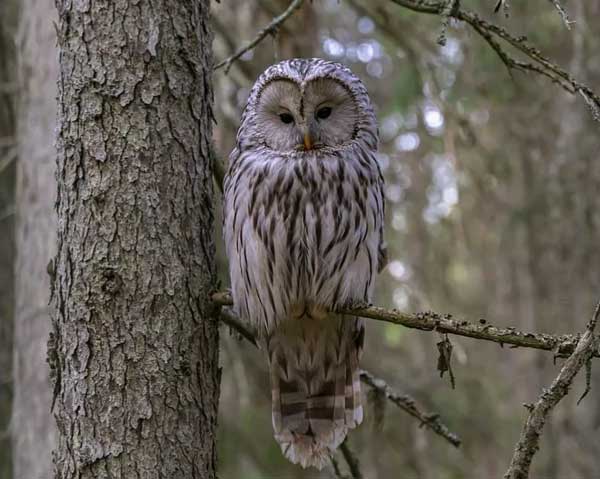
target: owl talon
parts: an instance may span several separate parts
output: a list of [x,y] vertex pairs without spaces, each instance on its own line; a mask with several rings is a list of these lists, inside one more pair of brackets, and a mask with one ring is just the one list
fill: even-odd
[[363,300],[359,300],[351,299],[353,300],[348,300],[343,306],[341,309],[348,310],[352,310],[365,309],[371,306],[371,304]]

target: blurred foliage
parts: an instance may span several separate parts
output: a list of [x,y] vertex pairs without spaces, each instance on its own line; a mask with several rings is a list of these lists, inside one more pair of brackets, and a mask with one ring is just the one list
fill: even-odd
[[16,118],[15,111],[16,103],[15,86],[17,80],[14,73],[16,69],[15,46],[15,29],[18,3],[14,1],[5,1],[0,4],[0,477],[11,478],[11,455],[9,429],[12,394],[12,350],[11,346],[13,331],[12,325],[13,309],[13,263],[15,251],[14,234],[15,155],[16,147],[14,135]]
[[[380,158],[387,182],[387,235],[391,262],[378,281],[376,304],[411,311],[432,310],[490,319],[496,324],[549,332],[581,331],[592,311],[600,286],[600,252],[596,245],[600,231],[600,169],[597,127],[581,99],[572,96],[541,76],[509,71],[485,41],[464,25],[451,22],[444,48],[436,44],[442,25],[439,17],[411,12],[387,0],[311,2],[287,22],[277,38],[266,41],[232,68],[229,76],[215,75],[217,120],[215,143],[223,158],[228,156],[249,88],[261,71],[276,60],[296,56],[321,56],[346,63],[364,80],[378,112],[381,139]],[[372,430],[374,413],[367,406],[365,424],[349,437],[366,477],[501,477],[508,464],[526,412],[521,404],[533,401],[558,371],[550,354],[505,348],[453,337],[456,391],[436,372],[438,336],[369,322],[363,365],[399,390],[414,396],[425,409],[440,412],[445,423],[464,440],[458,451],[424,429],[391,405],[387,406],[382,430]],[[252,348],[224,335],[220,441],[221,477],[302,478],[332,477],[332,471],[304,471],[283,462],[272,438],[266,359]],[[460,3],[518,36],[526,35],[539,49],[588,85],[600,85],[599,32],[600,1],[575,0],[565,5],[575,23],[569,32],[550,2],[511,2],[510,18],[493,14],[494,2],[471,1]],[[599,403],[590,398],[575,408],[575,393],[556,408],[534,463],[533,478],[591,478],[600,467],[600,445],[595,441],[600,423]],[[236,10],[225,0],[213,12],[220,25],[214,45],[217,60],[227,56],[286,6],[287,1],[255,0]],[[221,251],[220,264],[223,283],[228,284],[226,262]]]

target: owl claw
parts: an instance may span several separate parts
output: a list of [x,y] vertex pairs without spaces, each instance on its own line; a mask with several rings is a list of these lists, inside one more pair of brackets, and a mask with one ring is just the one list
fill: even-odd
[[355,299],[351,299],[347,301],[346,301],[341,309],[348,310],[352,310],[365,309],[371,306],[371,304],[363,300]]

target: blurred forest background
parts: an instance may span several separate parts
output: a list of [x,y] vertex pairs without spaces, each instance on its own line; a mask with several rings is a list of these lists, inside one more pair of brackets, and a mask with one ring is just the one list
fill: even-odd
[[[282,58],[320,56],[348,64],[365,82],[377,110],[381,136],[380,159],[386,181],[389,264],[378,280],[376,305],[408,311],[432,310],[539,332],[569,333],[583,330],[600,292],[600,146],[598,128],[583,101],[539,75],[509,72],[489,45],[465,25],[450,23],[445,46],[438,45],[441,17],[411,12],[387,0],[327,0],[307,2],[273,38],[269,37],[232,66],[228,74],[215,72],[215,149],[224,160],[232,148],[242,108],[254,79],[270,64]],[[52,6],[33,1],[3,0],[0,4],[0,477],[10,478],[14,462],[15,479],[39,479],[15,475],[27,441],[38,441],[40,472],[49,462],[47,443],[52,442],[45,363],[47,278],[46,269],[53,245],[54,155],[52,147],[56,62]],[[365,423],[349,437],[366,478],[430,478],[501,477],[507,467],[526,412],[523,403],[532,402],[559,371],[549,352],[503,348],[491,343],[454,337],[456,390],[436,371],[438,335],[369,321],[363,365],[398,391],[412,395],[424,410],[440,412],[443,422],[463,440],[456,449],[392,405],[373,399],[367,407]],[[231,335],[223,333],[221,359],[223,367],[219,424],[219,466],[221,478],[332,478],[332,471],[302,470],[284,460],[272,436],[269,379],[263,355]],[[493,13],[495,1],[461,3],[518,35],[524,35],[545,54],[592,88],[600,84],[600,0],[571,0],[565,5],[573,22],[569,31],[550,1],[511,1],[510,17]],[[533,478],[596,478],[600,469],[600,403],[596,389],[577,407],[576,400],[585,383],[578,377],[576,391],[559,404],[545,430],[532,474]],[[228,56],[289,5],[285,0],[222,1],[213,5],[215,61]],[[49,422],[38,421],[26,431],[35,407]],[[229,281],[222,249],[219,258],[223,286]],[[24,432],[24,438],[10,441],[16,427]],[[595,368],[592,380],[599,385],[600,372]]]

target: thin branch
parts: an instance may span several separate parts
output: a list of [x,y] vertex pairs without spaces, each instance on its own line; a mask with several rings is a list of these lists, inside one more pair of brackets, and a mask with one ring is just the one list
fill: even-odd
[[554,5],[567,29],[570,30],[571,28],[571,24],[576,22],[571,21],[569,18],[568,14],[561,4],[559,0],[550,0],[550,2]]
[[447,40],[446,36],[451,14],[455,9],[459,8],[459,0],[445,0],[446,3],[441,13],[442,18],[441,29],[440,33],[438,37],[437,42],[440,46],[445,46]]
[[595,102],[595,101],[586,94],[583,90],[579,90],[580,95],[581,95],[588,106],[592,114],[592,115],[596,121],[600,122],[600,103]]
[[337,460],[333,454],[330,458],[330,461],[332,465],[332,467],[334,471],[335,477],[339,479],[347,479],[347,475],[346,477],[341,471]]
[[534,455],[539,448],[539,439],[546,420],[551,411],[568,392],[573,380],[582,367],[589,363],[597,347],[597,339],[594,335],[594,329],[600,315],[600,302],[599,302],[591,319],[573,354],[566,360],[558,375],[548,389],[544,389],[536,403],[530,407],[530,413],[522,431],[509,467],[503,478],[508,479],[526,479],[529,475],[530,466]]
[[[352,309],[340,309],[338,313],[357,316],[426,331],[434,331],[498,343],[502,346],[508,344],[518,347],[523,347],[551,351],[558,357],[566,357],[574,352],[581,335],[573,334],[555,335],[542,333],[522,332],[513,327],[505,328],[499,328],[489,325],[486,320],[480,319],[478,324],[465,320],[455,319],[449,314],[441,314],[429,311],[415,314],[406,313],[395,310],[389,310],[379,307],[371,306],[366,308]],[[228,306],[233,305],[231,295],[227,292],[219,292],[212,295],[212,301],[219,305]],[[593,353],[593,357],[600,357],[599,351],[595,349]]]
[[350,472],[353,479],[363,479],[363,476],[360,470],[360,466],[358,460],[347,444],[347,437],[340,446],[340,449],[349,467]]
[[247,52],[254,48],[268,35],[272,35],[276,34],[281,25],[297,10],[300,8],[304,0],[293,0],[285,11],[280,15],[272,20],[267,26],[260,30],[254,39],[244,46],[238,49],[234,54],[217,64],[214,68],[215,71],[225,66],[225,74],[227,74],[232,64]]
[[254,332],[245,326],[233,313],[229,308],[222,308],[221,311],[220,320],[232,329],[239,333],[242,337],[248,341],[256,347],[258,347]]
[[387,385],[385,381],[372,375],[369,371],[362,370],[360,376],[362,382],[379,391],[391,402],[407,413],[420,421],[421,425],[426,427],[444,438],[449,442],[456,447],[460,447],[461,441],[457,435],[449,431],[447,427],[440,420],[439,414],[435,413],[425,413],[419,410],[416,405],[414,399],[407,395],[402,395],[395,392]]
[[[216,16],[213,16],[212,21],[213,28],[216,34],[220,35],[226,45],[227,51],[235,51],[236,46],[230,34],[236,34],[229,29],[229,32],[226,26],[222,24]],[[241,72],[244,77],[249,77],[253,76],[253,75],[249,66],[246,62],[239,62],[237,65]]]
[[510,7],[509,0],[499,0],[494,10],[494,13],[498,13],[501,7],[503,10],[503,12],[505,16],[505,18],[509,18],[510,12]]
[[[542,54],[540,50],[529,44],[526,37],[516,37],[512,35],[503,28],[486,21],[473,12],[463,9],[458,6],[450,11],[449,16],[468,24],[490,44],[508,68],[513,68],[523,71],[530,71],[546,76],[570,93],[580,93],[590,109],[594,118],[599,121],[597,112],[600,108],[600,97],[593,92],[591,88],[576,80],[567,72],[552,62]],[[447,15],[447,4],[445,0],[436,1],[428,0],[391,0],[393,3],[416,12],[440,15]],[[530,59],[533,62],[525,62],[513,59],[503,50],[496,38],[501,39]]]
[[[363,383],[382,394],[391,402],[407,413],[419,420],[421,424],[442,437],[456,447],[460,447],[461,441],[457,435],[449,431],[447,427],[440,421],[439,414],[435,413],[427,413],[423,412],[418,408],[414,399],[407,395],[399,394],[391,389],[383,379],[377,377],[365,370],[361,370],[360,378]],[[227,307],[222,307],[220,319],[228,326],[237,332],[256,347],[258,347],[255,337],[255,333],[236,317],[234,313]],[[213,295],[213,302],[222,306],[222,302],[215,301],[215,295]],[[226,293],[215,293],[219,296]]]

